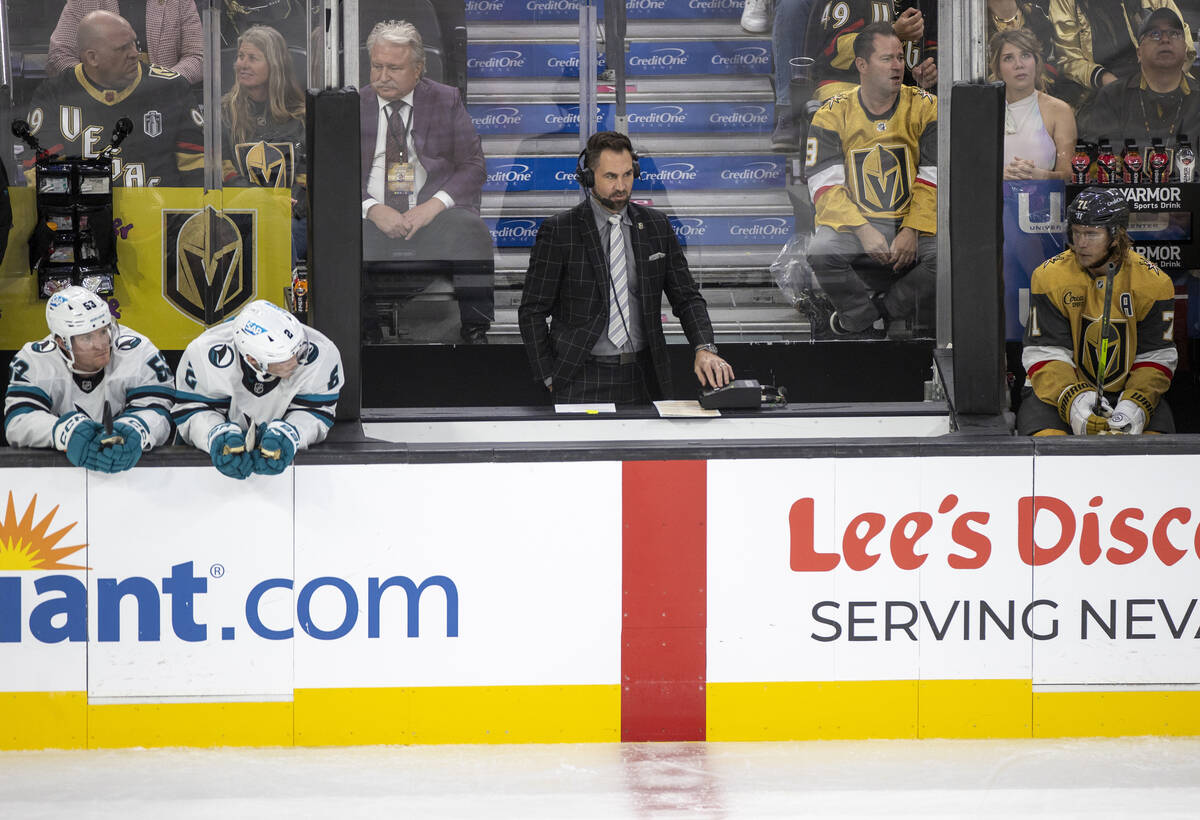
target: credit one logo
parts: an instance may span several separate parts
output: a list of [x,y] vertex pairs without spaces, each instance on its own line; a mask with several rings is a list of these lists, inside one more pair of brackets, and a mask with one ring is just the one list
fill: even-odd
[[[158,642],[161,638],[163,608],[170,610],[170,629],[176,638],[190,643],[209,640],[209,625],[196,622],[197,600],[208,592],[209,578],[195,574],[192,561],[175,564],[160,582],[141,576],[96,579],[96,611],[89,612],[87,589],[81,579],[69,574],[42,575],[29,581],[29,576],[0,576],[0,643],[17,643],[23,641],[26,628],[33,639],[42,643],[87,641],[89,615],[95,622],[98,642],[121,641],[122,609],[129,615],[128,598],[134,602],[138,642]],[[420,600],[427,591],[436,588],[442,592],[446,612],[445,637],[459,637],[459,595],[455,582],[443,575],[430,576],[419,583],[404,575],[386,577],[370,577],[360,587],[334,575],[314,578],[303,584],[296,595],[296,623],[306,635],[321,640],[336,640],[361,627],[360,621],[365,612],[367,638],[380,638],[383,609],[405,606],[408,638],[420,637]],[[260,604],[265,594],[276,589],[295,590],[294,580],[280,577],[261,580],[247,594],[244,606],[244,624],[255,636],[269,640],[292,640],[295,628],[286,624],[267,624],[260,614]],[[315,623],[312,614],[312,598],[320,592],[326,601],[324,609],[340,611],[340,623]],[[241,625],[222,625],[218,630],[221,640],[233,640]],[[22,607],[26,593],[34,595],[37,601],[24,623]],[[340,603],[329,606],[329,595],[340,599]]]

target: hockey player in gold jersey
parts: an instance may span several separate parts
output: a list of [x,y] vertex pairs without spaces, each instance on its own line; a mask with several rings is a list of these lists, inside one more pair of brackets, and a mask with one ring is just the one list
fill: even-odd
[[902,84],[904,61],[902,45],[887,22],[870,24],[853,43],[862,85],[827,101],[813,117],[806,148],[808,187],[815,207],[817,228],[807,254],[818,281],[836,309],[828,322],[834,335],[882,336],[891,319],[913,319],[926,328],[932,327],[936,279],[937,100],[930,93]]
[[1023,353],[1027,379],[1016,421],[1022,435],[1074,435],[1162,433],[1175,432],[1169,406],[1161,400],[1170,385],[1179,358],[1173,340],[1175,302],[1173,284],[1163,271],[1132,249],[1127,231],[1130,207],[1117,189],[1092,187],[1080,192],[1067,209],[1070,248],[1041,264],[1033,273]]

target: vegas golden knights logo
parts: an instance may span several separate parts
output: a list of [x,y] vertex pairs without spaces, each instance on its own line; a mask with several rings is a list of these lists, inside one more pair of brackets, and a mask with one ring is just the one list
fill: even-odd
[[[1131,362],[1127,360],[1131,353],[1128,341],[1128,324],[1124,318],[1114,315],[1110,320],[1107,336],[1106,364],[1101,382],[1106,390],[1112,390],[1127,373]],[[1094,383],[1099,369],[1100,353],[1100,320],[1081,315],[1080,339],[1078,344],[1080,365],[1088,381]]]
[[908,149],[903,145],[888,146],[877,144],[869,149],[854,151],[852,155],[855,185],[858,192],[858,204],[869,213],[893,214],[906,208],[911,196],[907,157]]
[[289,142],[272,142],[260,141],[253,143],[242,143],[234,146],[235,160],[241,175],[254,186],[274,188],[292,188],[295,177],[295,154],[294,145]]
[[235,313],[255,293],[255,215],[253,211],[218,210],[208,205],[202,210],[163,210],[164,264],[164,296],[184,312],[207,325],[217,324]]

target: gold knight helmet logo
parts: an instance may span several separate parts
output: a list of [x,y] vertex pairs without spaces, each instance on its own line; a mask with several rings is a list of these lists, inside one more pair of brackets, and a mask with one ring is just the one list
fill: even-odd
[[237,163],[243,176],[254,186],[276,188],[291,188],[295,177],[295,157],[293,144],[288,142],[272,142],[261,141],[253,143],[237,144],[234,149]]
[[252,212],[220,211],[210,205],[199,211],[164,211],[164,240],[166,247],[164,274],[164,295],[188,314],[208,325],[219,323],[248,300],[254,291],[254,239]]
[[871,213],[892,214],[906,209],[911,196],[909,175],[908,152],[904,145],[889,146],[877,144],[866,150],[854,151],[852,157],[859,205]]
[[[1131,362],[1127,360],[1131,352],[1128,343],[1128,324],[1122,317],[1112,316],[1108,328],[1104,367],[1101,382],[1105,390],[1116,389],[1126,375]],[[1100,368],[1101,319],[1081,315],[1079,359],[1081,367],[1087,379],[1094,383]]]

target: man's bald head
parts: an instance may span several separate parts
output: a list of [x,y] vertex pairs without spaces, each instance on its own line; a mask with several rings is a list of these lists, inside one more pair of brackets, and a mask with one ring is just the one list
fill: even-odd
[[96,10],[85,15],[80,21],[77,31],[77,53],[87,75],[96,83],[106,88],[123,88],[129,85],[137,75],[138,52],[136,35],[128,22],[117,14],[103,10]]

